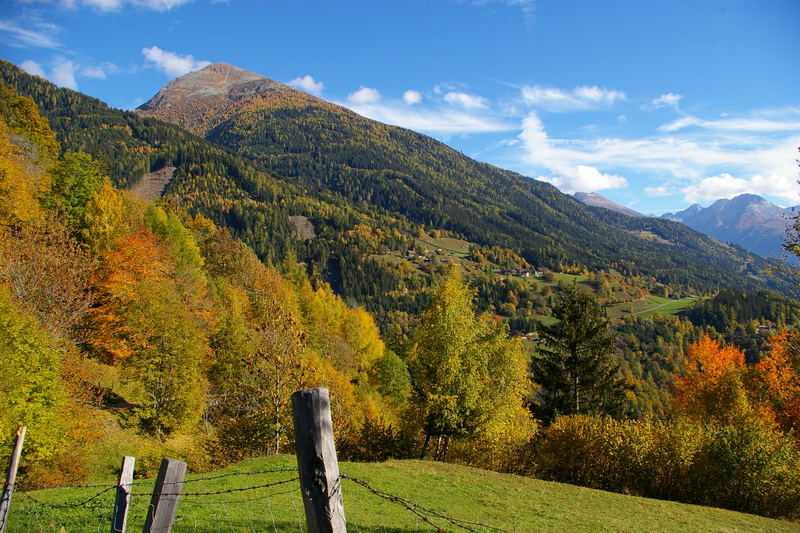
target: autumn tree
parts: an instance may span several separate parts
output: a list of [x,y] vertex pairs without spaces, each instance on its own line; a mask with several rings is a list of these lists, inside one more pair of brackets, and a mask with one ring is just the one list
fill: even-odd
[[787,432],[792,432],[796,438],[800,438],[800,342],[795,334],[783,332],[770,339],[771,348],[769,354],[749,370],[749,383],[754,399],[770,411],[781,429]]
[[616,349],[616,339],[609,329],[607,320],[603,309],[592,295],[572,285],[564,287],[558,296],[553,308],[553,316],[558,322],[542,327],[539,331],[540,340],[531,362],[532,379],[538,387],[533,409],[537,417],[547,422],[552,421],[557,415],[580,414],[601,414],[620,415],[624,398],[624,388],[614,356]]
[[56,220],[49,220],[16,224],[7,230],[0,242],[0,281],[5,282],[18,302],[28,310],[36,315],[45,329],[51,334],[58,337],[69,336],[78,337],[74,328],[87,310],[91,302],[89,277],[94,266],[88,254],[71,236],[69,231]]
[[119,242],[105,257],[97,279],[97,302],[89,312],[91,334],[87,342],[94,354],[107,363],[120,366],[128,379],[141,384],[141,396],[137,400],[137,413],[145,429],[159,436],[190,427],[199,419],[204,403],[204,381],[201,375],[201,362],[207,349],[206,339],[178,287],[175,264],[149,231],[142,229]]
[[733,345],[724,346],[707,334],[688,348],[686,374],[676,379],[672,385],[673,393],[672,406],[676,414],[728,423],[743,417],[750,418],[754,415],[745,385],[744,377],[745,367],[745,354]]
[[105,178],[98,163],[89,154],[81,153],[67,153],[53,170],[51,190],[45,200],[46,205],[56,209],[71,227],[78,228],[82,226],[87,207],[90,201],[103,185]]
[[63,446],[64,428],[60,415],[66,400],[64,388],[60,378],[59,352],[53,339],[42,329],[34,316],[16,306],[7,288],[0,283],[0,353],[3,363],[0,367],[0,428],[0,437],[6,444],[19,425],[29,425],[29,438],[26,442],[25,463],[45,460],[51,457]]
[[476,316],[473,307],[474,292],[465,285],[458,267],[451,267],[446,276],[433,290],[431,301],[412,337],[413,343],[408,358],[413,387],[412,402],[422,421],[425,440],[421,454],[423,458],[427,453],[431,438],[437,439],[435,457],[446,460],[449,442],[452,437],[472,435],[503,418],[502,409],[521,407],[525,380],[524,365],[519,347],[508,341],[505,330],[498,330],[487,317]]

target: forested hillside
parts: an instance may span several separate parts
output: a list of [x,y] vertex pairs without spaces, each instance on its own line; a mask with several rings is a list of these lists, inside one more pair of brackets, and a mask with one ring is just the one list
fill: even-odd
[[[299,259],[310,263],[344,295],[349,296],[340,267],[376,270],[375,265],[362,265],[372,250],[361,248],[350,258],[338,237],[362,223],[385,232],[370,248],[398,249],[401,240],[421,227],[446,230],[484,247],[499,246],[512,250],[530,264],[557,270],[570,267],[615,268],[629,275],[644,275],[674,286],[674,291],[713,291],[718,285],[753,290],[769,286],[786,288],[786,284],[763,275],[769,264],[759,257],[715,241],[676,223],[654,219],[635,220],[602,210],[593,210],[547,185],[470,159],[424,135],[378,123],[291,89],[276,92],[281,98],[260,97],[255,104],[244,106],[207,133],[208,139],[247,158],[250,164],[165,123],[114,110],[98,101],[51,85],[3,62],[2,77],[22,93],[34,97],[67,150],[86,150],[107,166],[116,184],[130,186],[147,172],[171,166],[177,169],[164,194],[202,212],[217,222],[228,225],[263,257],[295,247]],[[303,215],[311,221],[319,238],[294,244],[287,215]],[[389,274],[375,274],[369,293],[377,293]]]

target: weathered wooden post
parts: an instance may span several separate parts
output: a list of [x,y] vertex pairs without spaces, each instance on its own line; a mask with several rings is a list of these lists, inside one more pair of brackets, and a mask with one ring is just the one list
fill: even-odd
[[111,533],[123,533],[125,532],[133,478],[135,458],[128,456],[123,457],[116,493],[114,511],[112,519]]
[[21,426],[17,433],[8,469],[6,481],[0,502],[0,533],[4,533],[6,527],[12,496],[14,491],[17,472],[21,455],[26,432],[26,426]]
[[144,533],[171,533],[176,515],[179,498],[187,466],[185,462],[169,458],[163,458],[153,492],[144,528]]
[[292,395],[293,415],[295,430],[295,445],[302,493],[306,517],[308,533],[346,533],[346,525],[341,488],[341,482],[334,442],[328,389],[322,388],[313,388],[296,392]]

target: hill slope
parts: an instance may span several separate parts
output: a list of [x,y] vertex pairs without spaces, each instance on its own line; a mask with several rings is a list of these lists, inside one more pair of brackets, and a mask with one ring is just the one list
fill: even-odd
[[[601,531],[748,532],[798,532],[800,527],[797,523],[771,519],[725,510],[636,497],[441,463],[422,461],[390,461],[383,463],[341,463],[341,472],[367,482],[375,488],[403,498],[455,519],[484,524],[506,531],[523,532],[545,531],[594,532]],[[224,525],[226,531],[300,531],[304,526],[299,488],[296,481],[286,485],[265,489],[211,496],[182,496],[177,513],[176,530],[211,532]],[[350,481],[343,480],[343,497],[349,530],[366,532],[403,532],[426,531],[431,528],[399,504],[383,500]],[[113,491],[101,496],[96,508],[86,507],[73,510],[52,510],[42,513],[42,508],[23,497],[14,497],[8,533],[49,529],[47,525],[64,526],[67,531],[97,531],[105,516],[97,516],[113,507]],[[230,476],[188,484],[192,492],[211,492],[260,485],[296,476],[292,471],[254,476]],[[294,457],[283,456],[248,460],[214,475],[291,468],[296,465]],[[141,528],[149,501],[149,484],[144,484],[133,496],[129,518],[129,531]],[[76,491],[42,491],[34,494],[37,499],[48,502],[64,502],[71,496],[73,501],[93,495],[98,489],[84,489],[79,495]],[[441,519],[431,518],[432,522],[446,531],[463,531]],[[492,530],[466,524],[479,531]],[[204,474],[188,478],[210,477]]]
[[[668,282],[710,288],[739,272],[738,282],[753,288],[764,280],[759,273],[769,265],[761,259],[662,219],[637,219],[587,207],[551,186],[471,159],[425,135],[369,120],[348,110],[269,80],[253,81],[253,74],[220,63],[183,76],[168,85],[138,111],[143,114],[171,120],[287,179],[319,194],[332,192],[357,205],[368,205],[400,215],[429,227],[447,229],[481,245],[498,245],[514,249],[533,264],[547,266],[575,263],[603,269],[614,263],[626,270],[648,274]],[[241,78],[219,90],[216,81],[220,71],[229,72],[225,79]],[[208,106],[213,107],[200,127],[193,117]],[[207,85],[212,96],[186,96]]]
[[[670,221],[652,218],[636,219],[603,209],[588,207],[547,184],[473,160],[424,135],[368,120],[347,110],[288,87],[241,72],[223,76],[218,72],[196,84],[191,78],[206,70],[185,76],[160,95],[158,107],[151,101],[151,110],[170,108],[173,121],[194,113],[196,107],[180,105],[197,97],[173,99],[176,90],[200,92],[206,118],[196,126],[214,145],[168,123],[109,108],[100,101],[66,89],[60,89],[5,62],[0,62],[0,78],[37,102],[67,150],[88,151],[105,164],[117,185],[134,186],[145,174],[176,167],[163,193],[168,200],[199,211],[229,227],[261,256],[279,262],[290,249],[341,288],[345,285],[342,276],[363,266],[370,271],[370,286],[360,290],[360,294],[386,292],[382,287],[391,286],[402,292],[402,284],[380,268],[365,264],[363,258],[374,252],[352,244],[363,226],[381,230],[383,245],[400,250],[421,225],[450,231],[480,245],[510,247],[536,266],[585,265],[591,268],[615,268],[629,274],[645,274],[685,290],[714,290],[719,285],[758,291],[767,286],[786,290],[788,284],[762,275],[769,264],[762,259]],[[298,243],[289,216],[305,216],[312,224],[318,238]],[[221,108],[218,103],[236,100],[236,104]]]

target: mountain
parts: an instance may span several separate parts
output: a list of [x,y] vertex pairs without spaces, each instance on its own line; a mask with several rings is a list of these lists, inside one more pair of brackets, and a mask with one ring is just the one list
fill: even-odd
[[719,199],[705,209],[696,203],[685,210],[675,213],[666,213],[661,217],[680,222],[696,230],[722,241],[737,244],[764,257],[781,257],[781,245],[786,237],[786,230],[790,223],[790,217],[796,215],[799,207],[782,208],[755,194],[743,194],[730,199]]
[[161,89],[158,94],[136,110],[141,116],[154,117],[174,123],[191,132],[202,136],[229,117],[246,111],[250,108],[268,105],[275,102],[281,102],[285,105],[291,102],[297,105],[316,103],[317,99],[303,92],[255,73],[224,63],[216,63],[200,70],[180,77],[170,82]]
[[[279,263],[289,250],[343,294],[374,309],[389,307],[415,313],[425,302],[419,291],[428,282],[374,259],[385,250],[404,250],[420,232],[440,230],[483,247],[503,247],[538,267],[614,269],[628,275],[655,279],[672,287],[672,293],[715,290],[719,286],[755,291],[770,287],[788,291],[789,283],[764,274],[770,263],[739,248],[716,241],[681,224],[658,218],[635,218],[605,209],[588,207],[550,185],[471,159],[426,135],[369,120],[346,109],[258,75],[220,63],[174,80],[136,113],[112,109],[100,101],[29,75],[7,62],[0,62],[0,79],[36,101],[66,150],[89,152],[104,164],[116,184],[132,187],[146,176],[164,169],[163,200],[206,215],[252,246],[261,257]],[[310,222],[316,238],[298,238],[297,221]],[[197,137],[177,126],[151,117],[163,117],[206,137]]]
[[590,206],[608,209],[633,217],[645,217],[645,215],[626,207],[616,203],[595,192],[577,192],[573,194],[576,199],[585,204]]

